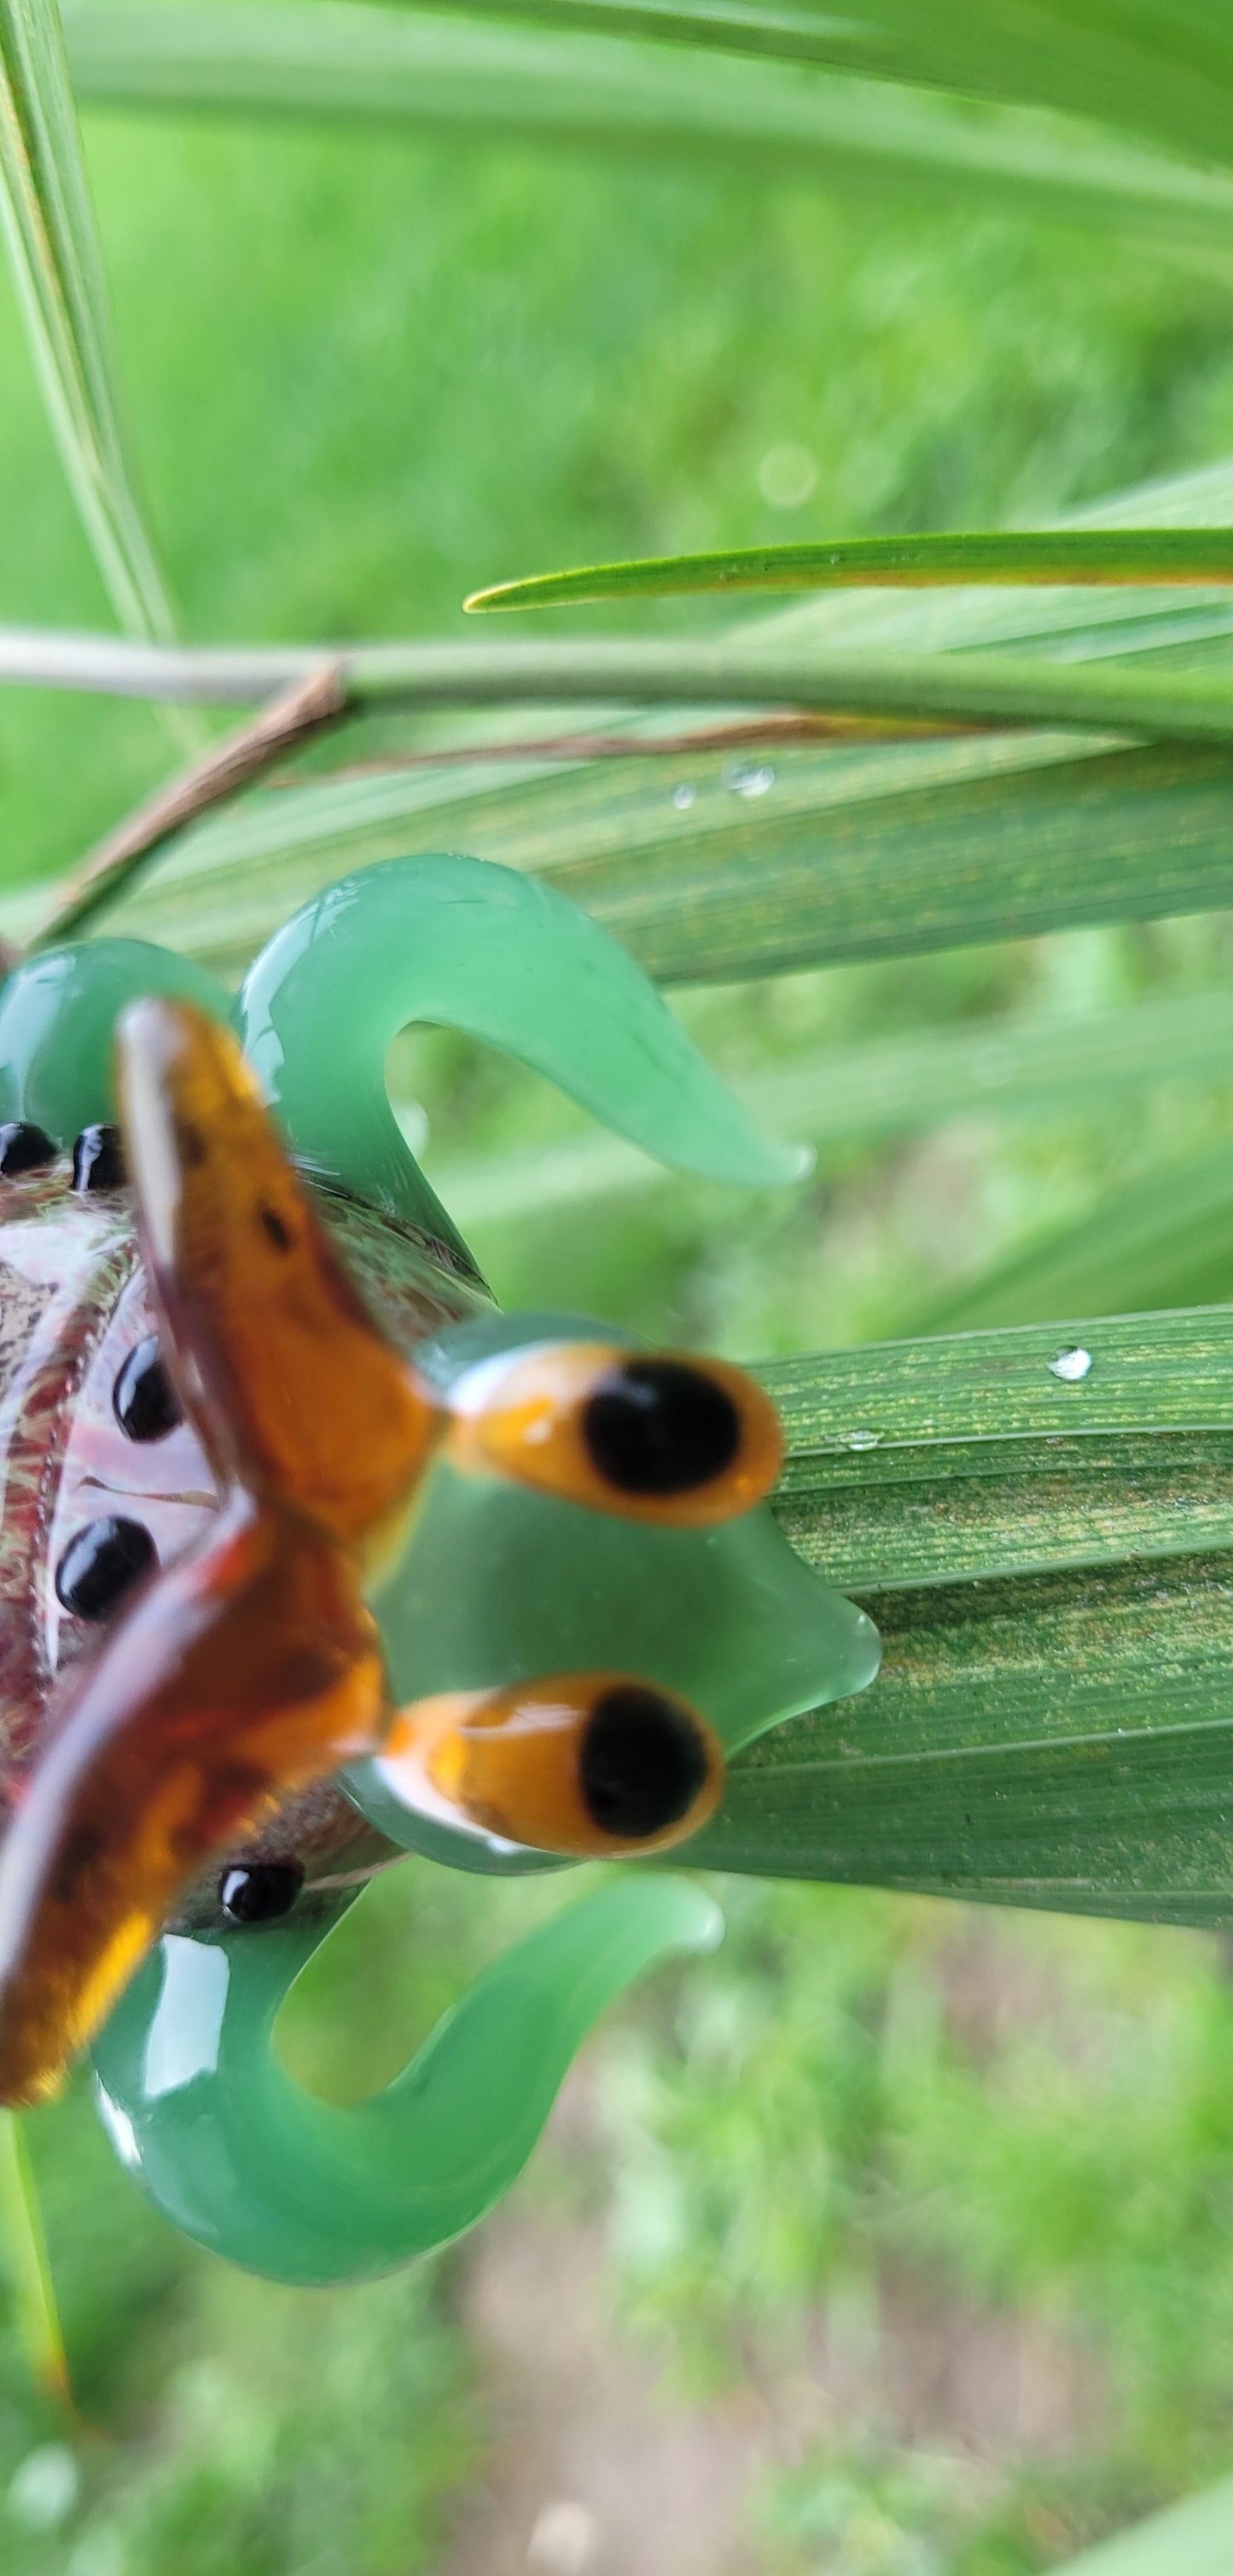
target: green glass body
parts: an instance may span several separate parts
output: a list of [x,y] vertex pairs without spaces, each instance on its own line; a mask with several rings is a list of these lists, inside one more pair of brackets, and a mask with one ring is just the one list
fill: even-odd
[[[395,1031],[417,1018],[457,1026],[531,1065],[649,1153],[676,1166],[749,1185],[782,1183],[803,1168],[800,1154],[762,1141],[629,957],[587,917],[543,885],[488,863],[436,857],[386,863],[327,891],[282,930],[255,964],[236,1003],[187,962],[134,942],[103,940],[28,960],[0,992],[0,1117],[35,1121],[64,1144],[84,1125],[113,1115],[110,1043],[118,1010],[138,993],[178,993],[234,1023],[304,1171],[383,1216],[450,1285],[442,1315],[457,1316],[459,1280],[481,1292],[471,1258],[409,1153],[385,1096],[384,1059]],[[489,2207],[524,2162],[572,2053],[600,2010],[659,1957],[710,1945],[719,1931],[713,1898],[677,1870],[618,1867],[479,1978],[392,2087],[345,2113],[308,2098],[280,2066],[272,2032],[283,1995],[349,1900],[316,1901],[274,1928],[167,1935],[138,1973],[95,2051],[104,2112],[120,2151],[180,2227],[233,2259],[286,2280],[321,2281],[377,2273],[458,2233]],[[872,1623],[796,1559],[767,1506],[705,1530],[653,1527],[442,1464],[433,1468],[401,1555],[372,1592],[394,1700],[513,1683],[563,1669],[631,1669],[699,1707],[731,1754],[780,1719],[864,1688],[878,1667]],[[561,1866],[558,1860],[417,1815],[364,1763],[343,1782],[356,1808],[390,1840],[433,1861],[480,1872]],[[416,1344],[416,1365],[442,1383],[484,1354],[596,1329],[558,1316],[504,1316],[481,1309]]]

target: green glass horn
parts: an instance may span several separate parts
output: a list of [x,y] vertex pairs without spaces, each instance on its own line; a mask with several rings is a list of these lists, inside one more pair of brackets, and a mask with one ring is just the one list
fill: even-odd
[[385,1059],[394,1036],[412,1021],[444,1025],[486,1042],[541,1074],[607,1125],[665,1164],[731,1183],[763,1187],[792,1181],[808,1167],[808,1152],[763,1140],[628,954],[598,924],[549,885],[492,862],[435,854],[380,863],[339,882],[295,915],[258,956],[239,995],[233,1023],[302,1164],[315,1176],[457,1245],[454,1228],[415,1164],[385,1095]]
[[338,1917],[209,1940],[167,1935],[143,1966],[94,2049],[102,2111],[116,2146],[166,2215],[203,2246],[280,2281],[321,2285],[375,2277],[458,2236],[486,2213],[523,2168],[578,2045],[603,2011],[647,1968],[670,1955],[711,1949],[721,1935],[723,1919],[701,1884],[682,1875],[623,1870],[523,1938],[477,1978],[405,2070],[373,2099],[343,2110],[309,2095],[281,2067],[273,2026],[284,1995]]
[[225,1022],[231,1001],[224,987],[189,959],[146,942],[116,938],[34,952],[12,971],[0,989],[0,1121],[23,1120],[40,1126],[64,1147],[86,1126],[115,1118],[112,1056],[116,1021],[125,1004],[147,993],[175,994]]

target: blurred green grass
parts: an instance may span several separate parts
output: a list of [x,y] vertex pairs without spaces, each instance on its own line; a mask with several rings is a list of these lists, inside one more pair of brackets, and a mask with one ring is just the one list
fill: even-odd
[[[390,140],[107,120],[87,131],[134,414],[187,632],[204,640],[448,631],[466,589],[543,564],[817,533],[1028,520],[1233,448],[1227,269],[971,215],[848,207],[806,194]],[[804,2419],[748,2507],[754,2563],[797,2576],[1023,2576],[1227,2463],[1233,2408],[1229,1976],[1215,1943],[1096,1925],[1009,1924],[876,1898],[741,1888],[726,1956],[673,1983],[600,2045],[602,2154],[624,2328],[700,2394],[746,2369],[778,2400],[805,2380]],[[457,2322],[464,2254],[376,2288],[309,2298],[245,2281],[171,2238],[113,2165],[81,2087],[32,2127],[83,2421],[66,2427],[31,2397],[12,2338],[0,2342],[0,2565],[26,2576],[402,2576],[447,2567],[450,2513],[489,2455],[481,2360]],[[783,1204],[683,1186],[476,1228],[476,1246],[506,1301],[569,1300],[657,1333],[760,1353],[897,1330],[1005,1250],[1078,1216],[1109,1189],[1227,1133],[1228,1097],[1164,1086],[1127,1117],[1079,1099],[1068,1117],[1012,1128],[983,1109],[918,1142],[832,1152],[807,1190]],[[776,1069],[820,1044],[1023,1009],[1085,1012],[1135,994],[1212,983],[1229,964],[1230,925],[1207,919],[807,976],[682,1005],[711,1051],[734,1072]],[[370,1894],[295,2005],[288,2041],[303,2066],[342,2092],[381,2078],[536,1893],[451,1881],[424,1867]],[[0,700],[0,881],[66,864],[168,765],[167,737],[146,709],[13,691]],[[9,622],[106,624],[0,283],[0,617]],[[1033,2331],[1074,2380],[1075,2440],[1023,2409],[947,2439],[894,2399],[894,2357],[922,2307],[962,2351],[1004,2329],[1018,2366]],[[576,1132],[540,1087],[451,1040],[418,1038],[404,1060],[431,1119],[430,1165]],[[764,497],[783,447],[804,449],[815,481],[791,509]],[[525,2189],[571,2207],[558,2144]]]

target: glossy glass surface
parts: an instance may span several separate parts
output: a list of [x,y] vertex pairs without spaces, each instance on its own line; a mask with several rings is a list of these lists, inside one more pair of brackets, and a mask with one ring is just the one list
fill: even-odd
[[[471,1373],[497,1355],[598,1340],[590,1321],[480,1311],[419,1341],[351,1290],[242,1068],[212,1034],[227,997],[185,962],[132,942],[100,942],[30,961],[0,993],[0,1117],[41,1126],[61,1144],[114,1111],[110,1058],[117,1015],[142,994],[191,1001],[205,1018],[154,1002],[128,1019],[124,1139],[171,1378],[225,1480],[316,1533],[338,1579],[366,1589],[396,1706],[469,1692],[521,1709],[520,1686],[563,1674],[619,1676],[641,1706],[658,1692],[688,1703],[702,1724],[713,1797],[728,1755],[783,1718],[864,1688],[878,1667],[873,1625],[796,1558],[759,1494],[774,1475],[778,1431],[757,1391],[717,1367],[712,1374],[733,1423],[733,1459],[649,1467],[617,1424],[601,1456],[563,1396],[552,1476],[532,1475],[523,1414],[472,1438]],[[457,2234],[487,2210],[524,2163],[574,2049],[606,2004],[658,1958],[717,1938],[717,1910],[695,1881],[622,1867],[478,1978],[395,2084],[346,2112],[309,2097],[281,2068],[272,2034],[282,1996],[330,1927],[311,1898],[283,1924],[163,1938],[140,1966],[95,2046],[106,2115],[118,2145],[168,2215],[207,2246],[278,2278],[315,2283],[376,2274]],[[447,1023],[516,1056],[663,1162],[753,1186],[794,1178],[802,1157],[761,1140],[624,950],[551,888],[498,866],[444,856],[392,862],[343,881],[299,914],[257,960],[231,1017],[294,1154],[360,1222],[379,1222],[415,1272],[429,1258],[459,1294],[436,1299],[436,1314],[464,1311],[477,1289],[473,1264],[405,1146],[384,1090],[389,1040],[412,1019]],[[345,1786],[362,1815],[397,1843],[468,1871],[551,1869],[553,1854],[492,1833],[487,1790],[453,1820],[434,1771],[435,1813],[417,1811],[414,1773],[353,1760]],[[119,1681],[107,1743],[140,1733],[161,1796],[165,1728],[141,1729],[141,1676],[127,1682],[129,1634],[175,1607],[171,1567],[117,1621],[96,1676]],[[206,1669],[172,1693],[185,1726],[207,1707],[245,1738],[246,1684],[233,1657],[202,1638]],[[501,1812],[531,1828],[541,1809],[519,1802],[517,1747],[483,1745],[501,1769]],[[262,1645],[299,1690],[305,1640],[277,1614]],[[89,1848],[125,1895],[123,1839],[106,1830]],[[66,2047],[90,2025],[89,1977],[64,2020]],[[659,1362],[694,1404],[706,1364]],[[94,1756],[70,1710],[58,1752]],[[30,1855],[31,1834],[14,1828],[6,1861]]]
[[[881,1643],[868,1615],[829,1587],[795,1554],[766,1505],[709,1529],[669,1529],[604,1514],[500,1478],[462,1474],[443,1457],[433,1464],[402,1554],[370,1591],[398,1704],[447,1690],[486,1689],[565,1669],[618,1668],[674,1691],[704,1714],[730,1755],[782,1719],[863,1690],[877,1671]],[[348,1791],[369,1821],[395,1840],[432,1857],[500,1873],[524,1869],[526,1856],[404,1807],[371,1762],[346,1773]],[[444,1329],[416,1350],[417,1368],[443,1390],[491,1354],[544,1341],[589,1338],[595,1329],[581,1319],[549,1313],[484,1316]]]
[[398,2078],[372,2100],[342,2110],[308,2095],[282,2068],[273,2036],[278,2006],[330,1926],[297,1924],[206,1941],[166,1937],[145,1963],[95,2049],[103,2112],[117,2148],[167,2215],[197,2241],[257,2272],[291,2282],[324,2284],[376,2276],[458,2235],[486,2213],[519,2173],[540,2132],[570,2059],[597,2018],[637,1977],[666,1956],[711,1948],[722,1930],[717,1908],[699,1882],[622,1870],[513,1946],[475,1981]]
[[15,1119],[39,1124],[64,1148],[88,1125],[112,1121],[116,1114],[112,1059],[116,1020],[128,1001],[152,992],[177,995],[223,1021],[231,1008],[229,995],[213,977],[184,958],[147,942],[103,939],[36,953],[14,970],[0,989],[0,1124]]
[[379,864],[339,883],[295,916],[257,958],[236,1005],[235,1026],[305,1165],[376,1206],[455,1241],[454,1230],[412,1158],[387,1101],[384,1067],[391,1040],[411,1021],[461,1029],[535,1069],[609,1126],[667,1165],[746,1185],[773,1185],[794,1179],[803,1167],[800,1151],[763,1140],[628,954],[591,918],[544,883],[492,863],[463,857],[427,856]]

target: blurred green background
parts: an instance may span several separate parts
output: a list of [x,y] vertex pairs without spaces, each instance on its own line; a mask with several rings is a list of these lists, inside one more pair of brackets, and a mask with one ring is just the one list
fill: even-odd
[[[740,1886],[720,1958],[660,1983],[587,2051],[525,2183],[475,2241],[371,2290],[306,2296],[243,2279],[179,2242],[139,2201],[95,2126],[85,2085],[31,2126],[80,2409],[68,2425],[31,2396],[14,2336],[0,2326],[0,2564],[9,2576],[587,2576],[1025,2576],[1227,2466],[1233,2445],[1233,1983],[1220,1942],[1168,1932],[1014,1919],[890,1898]],[[449,633],[478,583],[573,560],[813,534],[1028,521],[1233,451],[1233,367],[1227,266],[1026,224],[547,156],[428,148],[388,136],[113,119],[87,127],[132,413],[187,632],[203,640]],[[751,1356],[866,1338],[960,1311],[972,1280],[1181,1150],[1227,1134],[1230,1094],[1161,1084],[1129,1113],[1079,1098],[1038,1124],[975,1110],[908,1144],[847,1146],[783,1204],[682,1185],[610,1193],[557,1212],[458,1210],[504,1300],[567,1299],[642,1329]],[[1009,1011],[1082,1017],[1124,997],[1214,983],[1229,960],[1230,924],[1210,917],[803,976],[681,1005],[731,1072],[770,1072],[813,1050]],[[547,1898],[408,1865],[367,1896],[293,2001],[286,2043],[301,2070],[342,2096],[384,2079],[478,1961]],[[13,690],[0,697],[0,867],[7,884],[66,865],[169,766],[166,724],[147,708]],[[104,627],[109,619],[61,482],[8,290],[0,281],[0,621]],[[404,1054],[428,1118],[430,1173],[582,1132],[535,1082],[438,1037]]]

